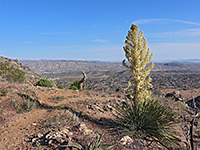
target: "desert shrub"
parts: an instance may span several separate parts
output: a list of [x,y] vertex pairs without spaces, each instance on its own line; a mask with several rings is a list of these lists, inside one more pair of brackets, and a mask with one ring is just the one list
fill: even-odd
[[36,104],[37,103],[29,100],[23,100],[22,102],[18,103],[17,104],[15,100],[13,101],[14,107],[17,111],[17,113],[20,113],[29,112],[35,108]]
[[0,105],[0,114],[2,114],[2,107],[4,107]]
[[33,147],[32,150],[44,150],[44,147],[43,149],[40,145],[39,147]]
[[8,93],[8,89],[3,89],[1,92],[0,96],[6,96]]
[[57,96],[50,98],[51,101],[55,103],[59,103],[57,102],[64,100],[64,96]]
[[37,81],[36,85],[38,86],[49,87],[53,87],[53,86],[52,82],[46,79],[39,79],[41,80]]
[[0,63],[0,76],[1,76],[7,80],[7,81],[12,82],[23,82],[25,79],[24,73],[19,69],[14,67],[13,65],[9,65],[8,63]]
[[174,138],[173,134],[175,133],[169,129],[172,129],[173,117],[173,113],[170,111],[164,106],[160,104],[158,100],[149,100],[145,101],[141,101],[137,103],[127,102],[122,105],[118,105],[117,109],[116,121],[115,119],[116,125],[114,129],[117,129],[120,135],[125,136],[123,135],[128,135],[133,138],[144,138],[148,137],[158,141],[167,143],[170,142],[174,143],[175,136]]
[[102,144],[102,139],[104,135],[104,133],[99,133],[99,135],[96,139],[95,137],[91,139],[91,140],[86,146],[86,144],[81,146],[71,145],[61,145],[61,147],[66,147],[74,149],[73,148],[80,150],[98,150],[111,149],[115,146],[111,144]]
[[74,85],[69,88],[73,90],[78,90],[78,87]]
[[74,80],[70,85],[70,89],[72,89],[72,87],[76,86],[79,90],[80,88],[80,82],[79,84],[80,80],[78,79],[76,80]]
[[55,128],[59,129],[60,125],[59,127],[60,116],[55,116],[51,118],[50,117],[47,121],[46,119],[46,123],[45,127],[47,128],[51,127],[55,127]]
[[63,86],[59,85],[58,87],[59,89],[63,89]]

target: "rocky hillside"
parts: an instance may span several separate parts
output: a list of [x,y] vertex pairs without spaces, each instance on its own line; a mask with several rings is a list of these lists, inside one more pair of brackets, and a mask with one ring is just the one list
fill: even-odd
[[42,76],[34,72],[26,66],[22,65],[17,59],[13,60],[2,56],[0,56],[0,65],[1,69],[0,74],[0,79],[3,80],[12,80],[22,82],[29,82],[34,83],[41,78],[42,78]]

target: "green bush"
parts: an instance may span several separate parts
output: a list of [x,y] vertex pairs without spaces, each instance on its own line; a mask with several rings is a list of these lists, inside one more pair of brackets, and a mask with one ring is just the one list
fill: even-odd
[[59,89],[63,89],[63,86],[59,85],[58,87]]
[[51,83],[52,82],[46,79],[39,79],[41,80],[37,81],[36,85],[38,86],[47,87],[53,87],[53,84]]
[[75,85],[78,89],[76,90],[80,89],[80,82],[79,84],[80,80],[78,79],[74,81],[70,84],[70,88],[68,89],[72,89],[72,86],[74,89]]
[[14,67],[13,65],[9,65],[8,63],[0,63],[0,76],[1,76],[7,80],[7,81],[12,82],[23,82],[25,79],[24,73],[19,69]]
[[78,87],[74,85],[69,88],[73,90],[78,90]]
[[138,103],[127,102],[122,105],[118,105],[117,109],[117,113],[115,121],[116,125],[114,128],[118,130],[121,136],[128,135],[133,138],[143,138],[147,137],[155,139],[160,142],[164,142],[168,143],[170,142],[175,143],[174,141],[175,137],[173,136],[174,132],[169,129],[172,129],[173,117],[173,113],[170,111],[164,106],[160,104],[158,100],[145,100],[147,101],[142,101]]

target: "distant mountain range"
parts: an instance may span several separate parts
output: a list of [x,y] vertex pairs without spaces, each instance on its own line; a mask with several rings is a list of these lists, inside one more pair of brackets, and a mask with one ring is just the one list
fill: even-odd
[[[23,63],[24,62],[85,62],[100,63],[121,63],[121,61],[111,62],[107,61],[91,60],[71,60],[55,59],[40,59],[36,60],[21,60],[19,61]],[[155,61],[155,63],[200,63],[200,59],[180,59],[176,60],[167,60]]]
[[176,60],[172,60],[158,61],[161,62],[167,62],[172,63],[170,62],[174,63],[178,62],[179,63],[200,63],[200,59],[180,59]]

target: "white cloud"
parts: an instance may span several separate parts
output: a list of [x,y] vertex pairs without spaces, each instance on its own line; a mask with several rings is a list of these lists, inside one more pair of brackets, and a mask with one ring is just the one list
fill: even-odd
[[193,25],[200,26],[200,23],[190,21],[175,19],[138,19],[140,20],[136,20],[132,23],[134,23],[138,25],[145,24],[153,23],[162,22],[175,22],[184,24],[188,24]]
[[108,41],[100,39],[99,39],[95,39],[91,41],[93,42],[102,43],[106,43]]
[[146,35],[150,37],[164,38],[169,37],[175,37],[179,36],[183,37],[185,36],[189,37],[187,36],[192,37],[200,37],[200,28],[191,28],[193,29],[189,29],[173,32],[169,32],[153,33],[147,33]]
[[150,43],[149,46],[151,50],[154,54],[154,60],[158,61],[159,60],[170,60],[181,59],[196,58],[200,59],[200,43]]
[[187,33],[187,35],[192,36],[200,36],[200,28],[194,28],[192,29],[188,29],[184,31]]

